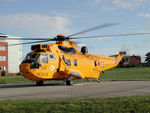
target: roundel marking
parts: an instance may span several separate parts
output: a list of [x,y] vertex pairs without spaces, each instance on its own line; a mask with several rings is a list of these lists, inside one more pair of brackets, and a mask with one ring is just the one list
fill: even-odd
[[119,63],[117,62],[119,61],[115,60],[115,64]]
[[103,69],[104,65],[104,62],[101,62],[101,66]]
[[52,65],[50,66],[52,67],[50,67],[52,71],[56,68]]

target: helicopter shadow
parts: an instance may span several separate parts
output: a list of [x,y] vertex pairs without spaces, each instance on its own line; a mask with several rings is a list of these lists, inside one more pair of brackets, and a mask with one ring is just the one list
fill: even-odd
[[5,88],[3,89],[8,88],[21,88],[34,87],[39,87],[52,86],[65,86],[65,84],[63,83],[47,83],[41,86],[37,86],[36,84],[0,84],[0,89],[2,89]]

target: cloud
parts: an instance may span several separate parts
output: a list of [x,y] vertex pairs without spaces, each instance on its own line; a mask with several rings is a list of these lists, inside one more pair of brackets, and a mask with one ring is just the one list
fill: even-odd
[[44,35],[44,34],[48,35],[49,34],[62,33],[70,32],[70,29],[69,31],[68,27],[71,23],[70,19],[66,16],[51,16],[39,14],[16,14],[14,15],[4,15],[0,16],[0,28],[4,28],[9,30],[13,29],[24,32],[31,34]]
[[105,56],[109,56],[114,55],[119,53],[119,51],[125,51],[128,53],[125,55],[129,56],[128,55],[130,56],[135,55],[140,55],[142,58],[142,62],[144,62],[145,58],[144,60],[145,56],[145,55],[148,51],[144,48],[148,45],[143,44],[131,45],[125,44],[121,44],[113,47],[109,47],[99,48],[91,49],[90,53],[91,52],[94,54]]
[[94,0],[93,3],[94,5],[98,5],[104,2],[105,1],[107,0]]
[[107,47],[103,48],[98,48],[92,49],[92,52],[91,49],[89,51],[93,53],[93,54],[105,56],[108,56],[116,54],[120,51],[120,47]]
[[87,46],[87,44],[79,42],[77,44],[78,48],[80,48],[84,46],[88,47]]
[[146,2],[148,0],[123,0],[125,1],[121,0],[113,0],[112,3],[114,6],[114,7],[119,8],[125,8],[123,9],[132,8],[136,8]]
[[150,18],[150,14],[142,13],[136,15],[146,18]]
[[114,6],[114,7],[119,8],[130,8],[132,4],[131,2],[127,1],[115,0],[113,0],[112,3]]
[[12,2],[16,2],[16,0],[2,0],[5,2],[12,3]]
[[111,36],[109,37],[102,37],[96,38],[99,40],[109,41],[113,39],[113,37]]
[[92,3],[95,5],[100,6],[101,9],[107,11],[111,11],[119,9],[135,9],[139,7],[140,7],[146,3],[149,3],[150,1],[148,0],[112,0],[108,1],[104,0],[96,0]]

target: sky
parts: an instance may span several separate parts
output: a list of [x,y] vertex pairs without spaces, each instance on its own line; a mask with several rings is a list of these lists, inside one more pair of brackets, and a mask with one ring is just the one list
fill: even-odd
[[[89,32],[78,36],[88,36],[116,34],[129,33],[150,32],[150,0],[0,0],[0,33],[9,34],[7,35],[17,36],[25,38],[43,37],[52,38],[59,34],[63,34],[67,36],[84,30],[96,26],[104,24],[113,23],[119,23],[119,24],[101,29]],[[127,55],[140,55],[143,62],[145,59],[145,55],[150,49],[150,35],[142,35],[138,36],[131,36],[123,37],[121,36],[117,37],[113,37],[90,39],[82,39],[76,41],[80,42],[79,47],[86,45],[88,47],[89,53],[107,56],[116,54],[120,51],[127,51]],[[23,45],[23,55],[31,51],[30,48],[31,45]]]

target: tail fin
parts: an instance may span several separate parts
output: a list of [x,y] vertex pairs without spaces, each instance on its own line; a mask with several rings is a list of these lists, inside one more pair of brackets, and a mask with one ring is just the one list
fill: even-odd
[[116,65],[118,65],[124,56],[125,56],[126,52],[119,52],[119,53],[116,58]]

